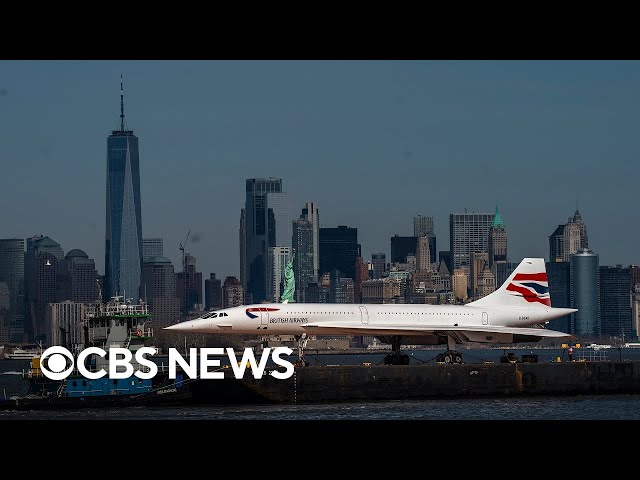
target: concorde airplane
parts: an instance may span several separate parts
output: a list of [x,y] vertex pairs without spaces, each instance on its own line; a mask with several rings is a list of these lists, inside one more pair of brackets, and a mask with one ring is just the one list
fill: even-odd
[[544,325],[551,320],[573,313],[576,309],[551,307],[548,283],[544,260],[540,258],[524,258],[511,275],[498,290],[476,301],[463,305],[393,304],[345,304],[269,303],[241,306],[208,312],[199,318],[167,327],[171,331],[232,334],[295,335],[298,342],[300,356],[307,335],[361,335],[378,337],[383,343],[391,344],[393,352],[384,359],[386,364],[409,364],[408,356],[400,352],[400,344],[447,344],[447,351],[440,358],[447,363],[462,363],[462,356],[454,350],[456,345],[464,342],[495,343],[506,344],[537,341],[546,337],[567,337],[566,333],[545,329]]

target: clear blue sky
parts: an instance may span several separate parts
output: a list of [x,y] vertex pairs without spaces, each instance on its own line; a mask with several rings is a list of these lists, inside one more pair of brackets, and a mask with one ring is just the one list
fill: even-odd
[[640,263],[637,194],[639,174],[640,62],[503,61],[499,62],[211,61],[4,61],[0,63],[0,238],[45,234],[60,242],[65,251],[79,247],[94,258],[102,274],[104,259],[106,138],[119,122],[119,73],[125,73],[125,111],[128,125],[140,139],[143,236],[163,236],[166,254],[179,270],[179,245],[190,228],[197,241],[189,246],[206,278],[213,270],[220,277],[238,274],[238,227],[246,177],[282,176],[284,188],[300,201],[317,201],[322,226],[356,225],[365,258],[375,251],[389,252],[392,234],[411,235],[413,215],[434,215],[439,251],[448,249],[448,214],[461,211],[492,211],[497,200],[509,232],[509,259],[517,262],[524,256],[548,256],[548,236],[579,206],[589,230],[590,245],[600,256],[601,264]]

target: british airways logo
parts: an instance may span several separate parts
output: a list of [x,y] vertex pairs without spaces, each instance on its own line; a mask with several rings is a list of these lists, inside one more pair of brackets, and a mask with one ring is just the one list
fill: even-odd
[[520,273],[516,274],[506,289],[511,292],[514,292],[515,295],[523,297],[526,301],[531,303],[536,302],[547,306],[551,305],[550,300],[547,274],[543,272],[543,273],[528,274]]
[[277,311],[281,310],[277,308],[257,307],[250,307],[252,308],[248,308],[244,311],[249,318],[254,319],[258,317],[258,315],[250,312],[268,312]]

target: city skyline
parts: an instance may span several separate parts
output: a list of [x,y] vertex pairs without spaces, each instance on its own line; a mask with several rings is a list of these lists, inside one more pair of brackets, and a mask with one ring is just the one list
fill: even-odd
[[548,258],[548,237],[578,206],[589,228],[589,244],[604,265],[640,263],[633,240],[639,227],[628,223],[625,209],[633,203],[633,179],[638,172],[633,118],[640,97],[631,89],[640,75],[640,63],[636,62],[166,62],[0,62],[0,107],[13,113],[0,118],[4,138],[0,145],[0,155],[8,159],[0,188],[0,202],[14,206],[3,215],[3,238],[28,238],[41,234],[56,239],[65,252],[79,248],[96,261],[97,271],[104,274],[105,135],[119,127],[119,74],[124,73],[127,92],[127,120],[140,138],[141,202],[145,217],[142,236],[163,238],[165,254],[178,272],[182,268],[178,246],[190,228],[193,240],[187,246],[205,277],[214,271],[221,280],[231,275],[239,277],[238,212],[244,205],[244,181],[254,177],[281,177],[300,211],[305,202],[315,202],[323,212],[320,227],[357,227],[363,258],[370,261],[372,253],[383,252],[390,258],[389,237],[411,235],[415,215],[433,216],[439,251],[449,244],[449,213],[493,212],[496,202],[509,228],[509,257],[514,262],[526,256]]

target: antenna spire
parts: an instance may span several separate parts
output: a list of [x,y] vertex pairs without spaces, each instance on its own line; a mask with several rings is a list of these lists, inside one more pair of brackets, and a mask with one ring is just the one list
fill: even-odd
[[124,132],[124,99],[123,80],[123,76],[121,72],[121,83],[120,87],[121,87],[120,93],[121,93],[120,97],[121,97],[120,107],[121,113],[120,112],[121,127],[121,131]]

